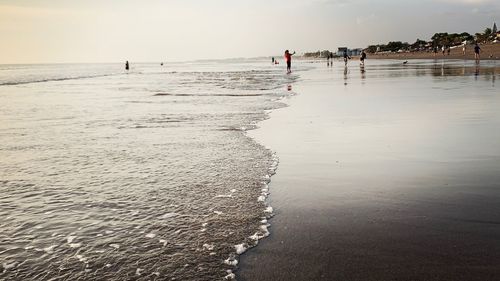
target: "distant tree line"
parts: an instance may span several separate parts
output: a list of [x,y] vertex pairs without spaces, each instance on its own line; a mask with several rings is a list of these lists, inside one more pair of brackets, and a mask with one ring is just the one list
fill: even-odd
[[[444,46],[448,47],[461,45],[464,41],[472,43],[473,42],[483,43],[496,39],[497,28],[495,23],[492,28],[487,28],[481,33],[475,33],[474,36],[466,32],[458,33],[436,33],[431,37],[431,41],[428,41],[417,39],[414,43],[410,44],[408,42],[394,41],[389,42],[386,44],[371,45],[366,48],[365,51],[370,53],[383,52],[398,52],[417,51],[430,50],[434,48]],[[303,57],[310,58],[326,58],[331,54],[336,57],[337,57],[336,53],[326,50],[322,50],[324,51],[308,52],[304,53]]]
[[402,52],[409,51],[426,50],[442,46],[454,46],[461,45],[464,41],[469,42],[474,42],[482,43],[487,42],[496,38],[496,25],[494,25],[493,29],[487,28],[481,33],[477,33],[473,36],[467,32],[459,33],[436,33],[431,37],[431,41],[427,42],[418,38],[414,43],[410,44],[407,42],[395,41],[389,42],[386,44],[371,45],[366,48],[366,51],[370,53],[381,52]]

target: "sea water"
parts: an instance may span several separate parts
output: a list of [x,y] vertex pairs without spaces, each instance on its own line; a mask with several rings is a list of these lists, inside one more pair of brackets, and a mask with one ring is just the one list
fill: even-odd
[[266,220],[273,211],[264,203],[268,192],[267,184],[277,164],[276,155],[246,135],[259,121],[265,119],[269,110],[283,106],[278,100],[291,94],[288,84],[297,79],[298,75],[286,75],[284,69],[263,60],[228,60],[159,64],[132,64],[128,73],[121,64],[0,65],[0,280],[219,280],[232,277],[238,262],[236,257],[268,234]]

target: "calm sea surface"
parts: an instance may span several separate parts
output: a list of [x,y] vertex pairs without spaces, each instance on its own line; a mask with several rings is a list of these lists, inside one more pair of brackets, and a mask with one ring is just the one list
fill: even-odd
[[237,263],[237,255],[268,234],[266,218],[271,214],[264,201],[270,176],[277,165],[277,159],[270,151],[247,136],[246,132],[266,117],[266,111],[282,106],[278,99],[291,94],[286,85],[297,79],[297,75],[285,75],[282,67],[272,66],[269,61],[214,61],[168,64],[133,64],[129,73],[118,64],[0,65],[0,280],[219,280],[231,277]]

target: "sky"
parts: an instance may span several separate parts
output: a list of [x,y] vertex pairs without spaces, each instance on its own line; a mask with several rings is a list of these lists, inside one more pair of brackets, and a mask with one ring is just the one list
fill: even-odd
[[418,38],[428,40],[435,32],[468,32],[473,34],[493,25],[500,17],[500,1],[495,0],[334,0],[18,0],[0,0],[0,64],[11,63],[121,62],[127,60],[139,62],[177,61],[282,55],[285,49],[295,50],[299,53],[320,50],[335,50],[342,45],[353,48],[391,41],[406,41],[412,43]]

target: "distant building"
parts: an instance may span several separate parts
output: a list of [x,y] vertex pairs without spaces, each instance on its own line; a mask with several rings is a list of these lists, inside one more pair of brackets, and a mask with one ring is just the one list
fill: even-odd
[[337,52],[337,56],[343,56],[344,52],[349,50],[348,49],[347,47],[339,47]]
[[363,49],[362,48],[358,48],[350,49],[346,47],[339,47],[337,52],[337,56],[343,56],[344,52],[347,51],[347,54],[350,56],[359,56],[361,53]]
[[348,55],[353,56],[359,56],[361,53],[363,49],[361,48],[354,48],[356,49],[351,49],[349,50],[350,54]]

